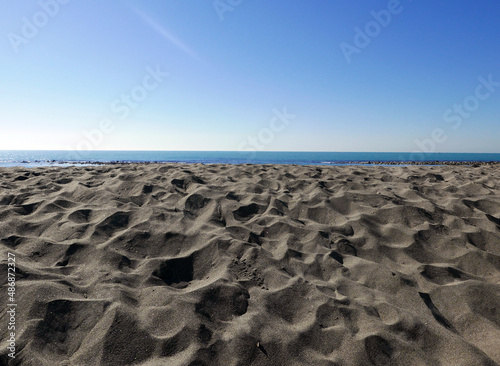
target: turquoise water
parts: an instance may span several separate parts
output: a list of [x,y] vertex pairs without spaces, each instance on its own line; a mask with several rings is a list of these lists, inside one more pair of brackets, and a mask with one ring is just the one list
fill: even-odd
[[15,166],[23,166],[27,167],[57,165],[66,165],[70,163],[117,162],[176,162],[191,163],[262,164],[287,164],[310,165],[334,165],[357,162],[378,161],[384,162],[399,161],[500,161],[500,154],[462,153],[399,153],[347,152],[256,152],[251,154],[247,152],[229,151],[218,152],[212,151],[92,151],[82,152],[60,151],[0,151],[0,167]]

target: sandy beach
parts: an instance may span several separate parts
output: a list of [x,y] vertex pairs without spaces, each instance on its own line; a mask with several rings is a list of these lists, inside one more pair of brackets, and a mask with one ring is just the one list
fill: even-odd
[[[295,365],[333,366],[382,365],[474,366],[500,364],[500,166],[341,166],[337,167],[277,165],[120,164],[99,166],[0,169],[1,340],[0,364],[29,366],[84,365],[198,366]],[[16,256],[16,326],[15,359],[8,357],[8,255]]]

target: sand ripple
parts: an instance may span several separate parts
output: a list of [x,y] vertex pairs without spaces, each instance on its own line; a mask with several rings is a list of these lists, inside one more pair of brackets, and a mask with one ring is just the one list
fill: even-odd
[[[154,164],[35,169],[5,168],[0,170],[0,229],[1,273],[7,273],[7,251],[17,254],[18,323],[17,358],[11,365],[143,365],[235,366],[250,365],[495,365],[500,364],[500,169],[496,166],[462,167],[375,167],[361,166],[331,167]],[[5,315],[2,311],[0,364],[7,364]],[[2,276],[2,304],[6,304],[6,276]]]

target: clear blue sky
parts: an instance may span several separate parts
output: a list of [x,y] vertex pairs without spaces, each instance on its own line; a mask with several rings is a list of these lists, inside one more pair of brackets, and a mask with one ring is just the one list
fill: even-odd
[[[500,152],[500,0],[399,1],[299,0],[213,0],[117,1],[95,0],[3,0],[0,16],[0,112],[0,149],[55,149],[90,148],[99,150],[237,150],[257,140],[259,150],[280,151],[391,151]],[[274,117],[285,109],[290,116],[287,125]]]

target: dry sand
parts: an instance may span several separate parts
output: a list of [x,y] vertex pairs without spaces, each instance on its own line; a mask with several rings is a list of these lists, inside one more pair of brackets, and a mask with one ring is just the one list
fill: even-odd
[[500,167],[331,167],[152,164],[62,168],[0,168],[1,334],[0,364],[6,364],[7,252],[17,255],[17,351],[12,365],[144,365],[221,365],[225,366],[248,365],[499,365],[500,356]]

